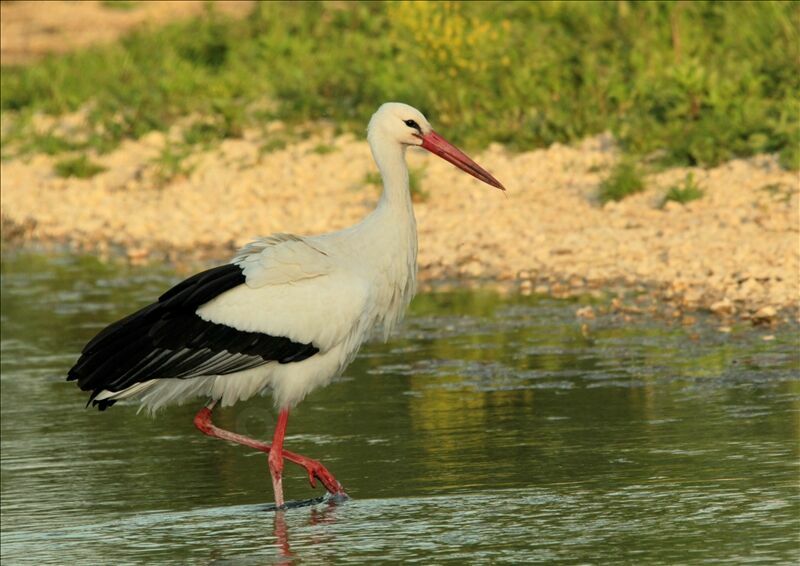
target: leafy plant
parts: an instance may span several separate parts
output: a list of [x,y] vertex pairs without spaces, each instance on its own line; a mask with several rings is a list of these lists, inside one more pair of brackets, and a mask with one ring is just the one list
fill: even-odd
[[663,207],[666,203],[671,201],[683,204],[695,200],[702,198],[704,195],[704,191],[694,179],[693,173],[688,172],[682,185],[680,184],[670,187],[663,200],[661,206]]
[[86,155],[81,155],[77,157],[64,159],[57,162],[54,167],[57,175],[65,178],[74,177],[83,179],[90,178],[108,169],[103,166],[90,161]]
[[641,174],[637,166],[631,160],[623,159],[612,169],[609,175],[600,184],[598,197],[601,203],[605,203],[609,201],[619,201],[628,196],[645,190],[645,184]]

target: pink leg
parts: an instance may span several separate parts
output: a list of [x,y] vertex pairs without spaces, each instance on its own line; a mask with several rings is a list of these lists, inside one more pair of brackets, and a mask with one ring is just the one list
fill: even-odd
[[268,455],[268,462],[272,479],[276,507],[280,508],[284,506],[284,500],[282,486],[283,456],[283,442],[288,421],[288,409],[283,409],[279,414],[278,422],[274,434],[272,448]]
[[[267,443],[261,442],[239,434],[216,427],[212,420],[212,410],[217,402],[212,402],[197,413],[194,419],[194,424],[200,431],[209,436],[244,445],[270,455],[272,446]],[[345,491],[341,484],[334,477],[320,462],[292,452],[281,450],[283,458],[305,468],[309,476],[309,481],[312,487],[316,487],[316,481],[318,478],[328,492],[335,495],[344,495]],[[285,431],[286,421],[281,438],[281,445]],[[288,422],[288,410],[285,418]],[[276,436],[279,431],[276,427]],[[279,427],[281,418],[279,416]]]

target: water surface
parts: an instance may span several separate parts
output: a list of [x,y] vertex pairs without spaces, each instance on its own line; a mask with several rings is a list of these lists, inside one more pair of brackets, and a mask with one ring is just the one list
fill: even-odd
[[[388,344],[369,344],[341,379],[307,398],[290,417],[286,448],[321,459],[345,486],[353,499],[341,505],[318,504],[277,514],[267,511],[271,490],[265,455],[202,436],[191,425],[202,400],[149,417],[122,403],[103,413],[83,408],[86,396],[63,378],[83,344],[103,326],[154,298],[181,277],[166,268],[134,268],[104,265],[80,256],[5,256],[2,266],[2,564],[130,562],[249,564],[292,562],[486,562],[681,563],[702,561],[788,563],[799,560],[800,502],[798,456],[800,394],[797,328],[718,333],[711,324],[689,330],[659,322],[595,321],[585,337],[575,316],[576,303],[531,297],[504,298],[489,292],[434,293],[418,297],[404,326]],[[258,398],[215,413],[219,425],[269,440],[276,419],[269,398]],[[304,472],[287,464],[285,491],[290,500],[321,495],[307,485]]]

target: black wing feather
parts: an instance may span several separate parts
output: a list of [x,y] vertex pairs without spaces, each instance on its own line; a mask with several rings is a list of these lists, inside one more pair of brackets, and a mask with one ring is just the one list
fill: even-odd
[[94,400],[102,390],[120,391],[140,382],[168,378],[185,379],[207,375],[224,375],[257,367],[271,361],[290,363],[307,359],[320,351],[313,344],[297,343],[288,338],[238,330],[225,325],[203,320],[195,313],[198,308],[221,294],[244,283],[245,278],[239,265],[227,264],[194,275],[165,292],[158,301],[108,326],[87,343],[67,379],[76,381],[82,390],[91,391],[90,402],[102,410],[113,404],[113,400]]

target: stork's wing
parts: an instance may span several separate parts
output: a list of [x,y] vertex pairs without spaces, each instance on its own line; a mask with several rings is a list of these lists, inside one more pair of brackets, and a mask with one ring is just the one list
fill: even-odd
[[364,317],[369,296],[369,285],[342,264],[342,258],[335,257],[316,241],[288,235],[276,235],[247,246],[234,261],[243,268],[246,283],[221,295],[197,309],[197,314],[204,320],[245,331],[286,337],[296,343],[313,344],[323,353],[345,340],[362,324],[366,324]]
[[367,299],[367,286],[332,260],[327,253],[303,239],[294,236],[278,235],[253,243],[244,248],[233,264],[224,265],[193,276],[163,294],[157,302],[107,327],[86,345],[80,358],[69,373],[68,380],[76,380],[81,389],[92,391],[91,401],[103,409],[115,401],[97,395],[104,391],[119,392],[140,383],[156,379],[172,378],[187,379],[201,376],[230,374],[260,366],[272,361],[284,364],[304,360],[346,339],[361,319]]

